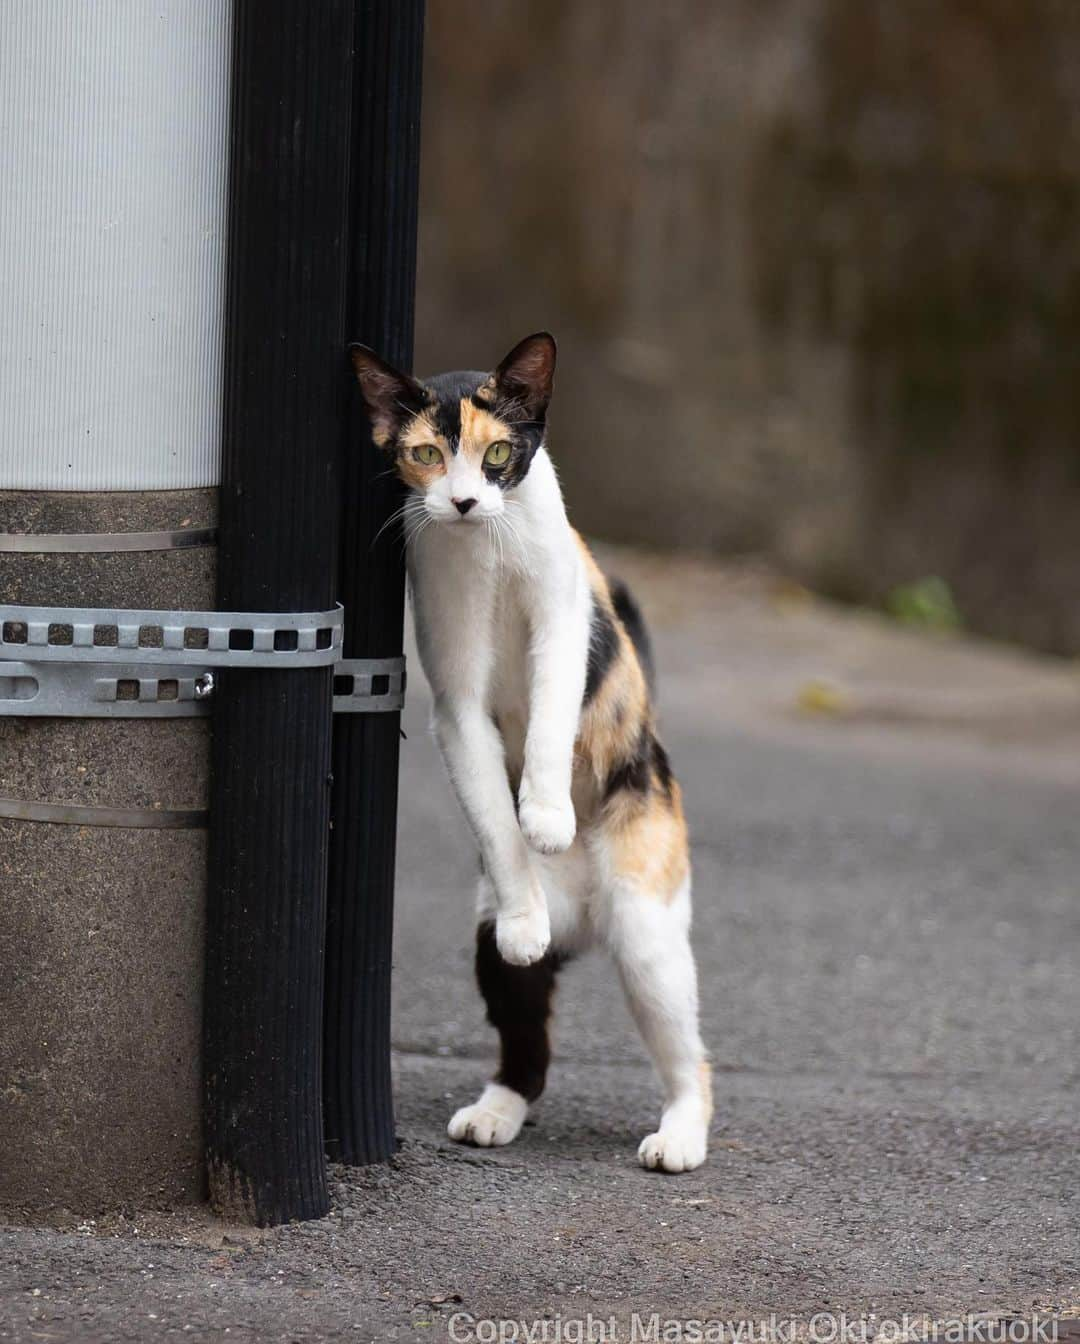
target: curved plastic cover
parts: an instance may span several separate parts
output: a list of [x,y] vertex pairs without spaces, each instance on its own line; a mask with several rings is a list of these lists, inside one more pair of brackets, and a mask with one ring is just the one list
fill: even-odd
[[210,486],[219,480],[231,3],[227,0],[92,0],[36,0],[0,5],[0,264],[4,276],[0,329],[0,489],[85,490],[177,489]]

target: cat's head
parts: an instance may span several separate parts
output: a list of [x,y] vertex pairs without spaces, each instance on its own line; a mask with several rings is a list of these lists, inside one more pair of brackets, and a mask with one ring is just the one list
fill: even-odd
[[546,412],[551,395],[556,353],[555,341],[543,331],[521,340],[492,373],[452,372],[419,381],[395,369],[366,347],[353,345],[350,354],[369,415],[374,443],[392,457],[399,475],[421,501],[431,520],[458,525],[476,524],[497,517],[504,511],[508,495],[524,480],[544,437]]

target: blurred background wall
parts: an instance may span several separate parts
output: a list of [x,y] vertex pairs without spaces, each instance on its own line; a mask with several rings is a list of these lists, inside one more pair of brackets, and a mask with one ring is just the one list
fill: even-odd
[[816,589],[857,600],[879,602],[898,585],[941,575],[970,628],[1063,653],[1080,651],[1080,3],[1064,0],[428,0],[417,369],[491,365],[519,336],[546,325],[561,342],[552,442],[576,522],[589,534],[652,546],[763,554]]

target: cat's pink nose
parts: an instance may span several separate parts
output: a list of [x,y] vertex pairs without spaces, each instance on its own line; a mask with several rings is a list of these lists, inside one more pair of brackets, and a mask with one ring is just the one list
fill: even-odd
[[463,499],[453,498],[452,501],[460,514],[465,516],[477,503],[477,498],[469,498]]

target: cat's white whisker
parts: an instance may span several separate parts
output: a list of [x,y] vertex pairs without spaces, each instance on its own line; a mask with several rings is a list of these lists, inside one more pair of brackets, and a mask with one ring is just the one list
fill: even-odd
[[421,500],[415,500],[416,507],[412,509],[406,517],[403,527],[403,536],[406,547],[412,545],[421,533],[435,521]]
[[[516,547],[521,569],[525,572],[531,572],[531,566],[526,547],[512,516],[508,513],[503,516],[503,521],[510,537]],[[513,501],[507,501],[508,505]]]
[[505,569],[505,555],[503,543],[501,519],[498,515],[493,515],[489,521],[493,524],[492,533],[497,543],[498,550],[499,570]]
[[524,506],[517,500],[508,498],[505,500],[506,510],[505,521],[509,531],[518,549],[522,569],[528,573],[532,573],[532,563],[518,524],[510,510],[515,510],[521,519],[525,520]]
[[416,511],[407,518],[403,529],[406,541],[410,542],[430,525],[433,521],[426,511]]
[[376,533],[371,543],[372,549],[386,530],[395,523],[408,515],[410,508],[416,501],[411,498],[390,514]]

